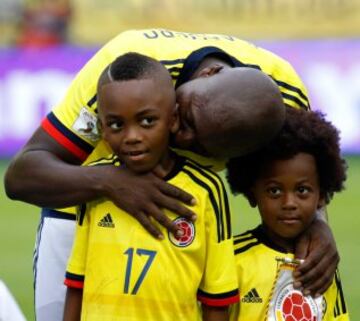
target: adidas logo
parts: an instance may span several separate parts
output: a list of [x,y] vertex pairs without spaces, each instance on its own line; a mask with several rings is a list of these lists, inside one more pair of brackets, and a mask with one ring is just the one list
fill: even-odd
[[263,300],[259,295],[256,289],[254,288],[253,287],[241,300],[241,302],[248,303],[262,303],[263,301]]
[[115,226],[115,224],[114,224],[111,216],[110,213],[108,213],[98,222],[98,226],[103,227],[114,228]]

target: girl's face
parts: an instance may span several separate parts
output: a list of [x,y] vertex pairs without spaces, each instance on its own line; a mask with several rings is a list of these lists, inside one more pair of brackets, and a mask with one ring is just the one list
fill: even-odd
[[263,224],[270,238],[278,245],[290,250],[292,249],[293,240],[303,232],[310,224],[315,216],[316,210],[324,204],[324,201],[320,195],[320,187],[315,158],[310,154],[304,153],[300,153],[290,159],[273,161],[266,166],[252,188],[252,196],[259,209],[262,218]]

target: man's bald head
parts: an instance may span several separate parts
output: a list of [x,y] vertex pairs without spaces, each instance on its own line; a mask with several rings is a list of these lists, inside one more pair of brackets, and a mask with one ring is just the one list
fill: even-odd
[[[267,142],[280,130],[285,118],[285,107],[278,87],[272,79],[261,71],[251,68],[226,68],[220,67],[218,72],[206,74],[183,85],[177,90],[177,97],[183,121],[193,128],[196,139],[196,143],[213,156],[229,157],[238,156],[254,150]],[[181,144],[181,130],[177,141]],[[181,129],[186,132],[185,127]]]

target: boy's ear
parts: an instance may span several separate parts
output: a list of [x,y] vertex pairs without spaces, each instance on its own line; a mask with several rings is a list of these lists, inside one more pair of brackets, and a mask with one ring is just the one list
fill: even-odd
[[177,133],[179,129],[180,125],[180,121],[178,109],[178,105],[176,102],[176,106],[171,117],[170,124],[170,132],[173,134]]
[[216,74],[221,70],[223,69],[223,66],[219,64],[214,64],[205,68],[204,68],[199,72],[198,77],[208,77]]

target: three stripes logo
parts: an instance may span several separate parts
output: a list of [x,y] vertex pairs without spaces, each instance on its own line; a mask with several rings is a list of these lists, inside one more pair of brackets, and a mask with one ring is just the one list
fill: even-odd
[[113,228],[115,227],[115,225],[110,214],[111,213],[107,213],[98,223],[98,226],[102,227]]
[[256,289],[254,288],[253,287],[241,300],[241,302],[248,303],[262,303],[263,301],[263,300],[259,295]]

